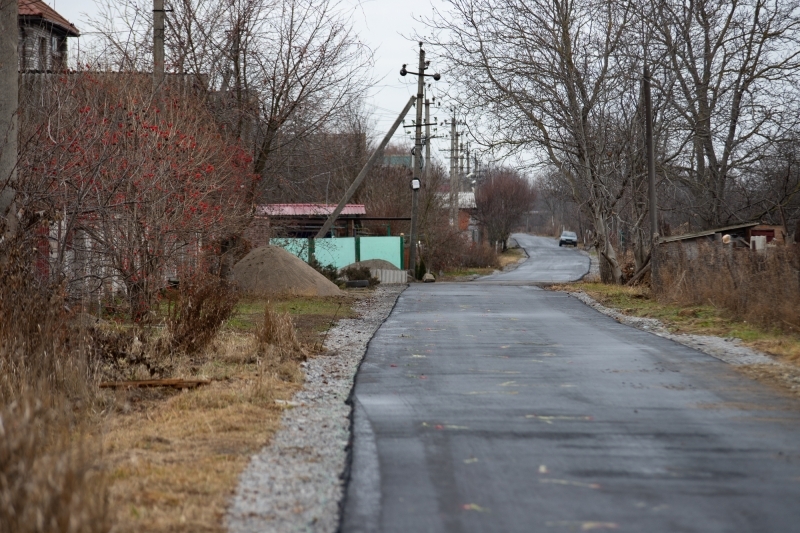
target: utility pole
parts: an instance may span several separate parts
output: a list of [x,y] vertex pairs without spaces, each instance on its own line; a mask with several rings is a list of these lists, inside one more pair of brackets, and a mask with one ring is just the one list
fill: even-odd
[[[463,187],[464,167],[464,146],[463,142],[460,142],[459,147],[458,155],[459,173],[459,192],[462,192]],[[460,133],[459,138],[462,137]]]
[[391,127],[379,145],[372,154],[353,182],[340,200],[337,206],[323,225],[315,237],[317,239],[325,237],[344,208],[346,204],[366,178],[370,169],[382,154],[397,129],[412,106],[415,102],[416,98],[412,96]]
[[458,232],[459,228],[458,223],[458,199],[457,186],[458,182],[457,175],[457,145],[456,116],[455,111],[451,120],[451,126],[450,169],[450,217],[451,223]]
[[154,91],[158,89],[163,83],[165,75],[165,54],[164,49],[165,27],[165,17],[164,0],[153,0],[153,58],[154,62],[153,67],[153,83]]
[[0,0],[0,239],[14,237],[17,228],[16,205],[17,160],[18,152],[18,89],[19,75],[18,40],[19,34],[18,23],[18,2],[14,0]]
[[650,74],[647,64],[645,62],[643,76],[643,86],[645,113],[645,123],[647,166],[649,190],[649,206],[651,230],[651,276],[655,276],[656,248],[658,241],[658,212],[655,179],[655,164],[653,130],[652,103],[651,99]]
[[442,77],[437,73],[430,75],[424,73],[430,63],[425,61],[425,53],[422,42],[418,42],[420,47],[418,65],[418,72],[407,71],[405,64],[399,73],[403,76],[409,73],[418,75],[416,106],[415,143],[412,180],[411,184],[412,192],[412,203],[410,245],[410,265],[412,271],[416,271],[417,248],[419,190],[421,186],[420,173],[422,150],[422,106],[424,99],[424,76],[432,76],[437,81]]
[[427,97],[425,100],[425,164],[423,170],[423,181],[427,181],[429,174],[430,150],[431,139],[430,128],[430,102]]

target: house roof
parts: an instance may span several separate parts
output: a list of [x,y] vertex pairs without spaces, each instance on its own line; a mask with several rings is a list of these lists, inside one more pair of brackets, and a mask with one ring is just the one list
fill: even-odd
[[760,222],[750,222],[747,223],[729,226],[697,232],[674,236],[662,238],[658,241],[661,243],[675,242],[685,240],[689,240],[712,235],[719,233],[723,233],[741,229],[746,229],[760,225]]
[[[282,217],[301,216],[328,216],[335,210],[336,205],[316,203],[305,203],[301,204],[267,204],[256,206],[256,215],[263,216]],[[346,204],[340,215],[366,215],[365,204]]]
[[77,37],[81,34],[78,29],[42,0],[18,0],[19,17],[39,18],[65,31],[70,36]]

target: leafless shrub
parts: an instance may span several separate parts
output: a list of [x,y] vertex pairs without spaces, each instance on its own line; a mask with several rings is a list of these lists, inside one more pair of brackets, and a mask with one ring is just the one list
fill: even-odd
[[499,263],[497,254],[494,248],[484,243],[471,243],[462,252],[460,264],[459,266],[467,268],[494,268],[499,267]]
[[170,312],[166,322],[167,330],[166,346],[171,350],[192,354],[201,350],[211,342],[224,322],[230,317],[238,300],[238,294],[234,287],[226,281],[214,276],[201,276],[182,283],[175,304],[170,306]]
[[259,348],[265,351],[272,349],[278,351],[278,359],[282,361],[299,358],[304,359],[305,357],[299,342],[297,339],[294,325],[291,318],[288,313],[280,314],[275,311],[274,307],[268,304],[265,309],[264,318],[263,322],[256,332]]
[[770,248],[763,252],[756,252],[745,249],[733,249],[716,245],[698,245],[695,253],[678,245],[668,251],[660,250],[657,262],[657,272],[653,289],[658,300],[685,305],[711,305],[728,310],[733,317],[770,328],[788,331],[800,331],[800,248],[794,246]]

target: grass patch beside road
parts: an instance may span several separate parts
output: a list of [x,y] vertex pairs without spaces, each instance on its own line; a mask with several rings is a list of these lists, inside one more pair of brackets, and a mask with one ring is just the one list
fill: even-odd
[[662,304],[652,298],[649,288],[609,285],[598,283],[579,282],[570,284],[551,286],[553,290],[583,291],[602,304],[615,309],[627,315],[661,320],[668,329],[675,333],[710,335],[743,339],[743,344],[756,349],[782,358],[800,365],[800,335],[791,334],[767,329],[757,325],[731,319],[724,309],[711,306],[684,306]]
[[484,268],[468,267],[457,268],[445,271],[439,276],[438,281],[460,281],[466,278],[489,275],[493,273],[499,269],[503,269],[526,258],[525,252],[520,247],[511,248],[497,255],[497,261],[498,267],[488,267]]
[[[208,349],[192,357],[176,357],[171,377],[211,379],[212,383],[197,389],[180,392],[169,390],[137,390],[109,392],[107,402],[113,412],[106,420],[103,427],[104,459],[109,474],[110,500],[115,532],[224,532],[222,520],[239,475],[249,462],[250,457],[268,443],[277,430],[285,404],[302,385],[301,355],[287,356],[286,352],[259,349],[255,333],[264,320],[266,299],[247,298],[238,303],[234,314]],[[322,334],[334,319],[357,316],[352,306],[369,293],[355,291],[336,298],[281,298],[270,302],[279,313],[289,313],[304,351],[311,356],[321,347]]]

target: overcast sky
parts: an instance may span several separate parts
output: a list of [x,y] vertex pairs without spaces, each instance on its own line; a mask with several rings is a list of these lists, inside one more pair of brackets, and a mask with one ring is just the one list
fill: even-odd
[[[376,125],[373,134],[379,138],[383,136],[408,100],[409,96],[416,93],[415,76],[400,77],[399,70],[404,62],[416,67],[418,44],[406,38],[417,32],[424,33],[426,28],[415,20],[422,16],[431,17],[433,6],[442,6],[443,0],[342,0],[346,4],[352,5],[352,19],[354,27],[364,42],[374,51],[375,61],[373,77],[378,83],[370,90],[367,100],[368,107],[372,109]],[[45,0],[80,30],[88,30],[86,19],[98,12],[94,0]],[[431,94],[435,95],[446,89],[446,79],[438,84]],[[440,140],[432,146],[446,148],[447,140]],[[404,132],[398,130],[395,140],[405,136]],[[431,68],[438,70],[440,66],[433,63]],[[442,113],[437,113],[440,123],[443,119]]]

